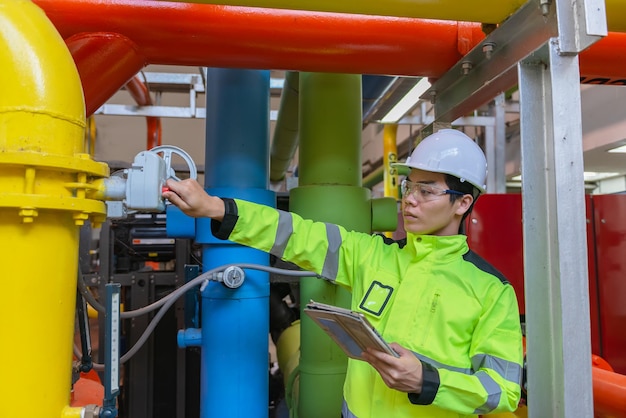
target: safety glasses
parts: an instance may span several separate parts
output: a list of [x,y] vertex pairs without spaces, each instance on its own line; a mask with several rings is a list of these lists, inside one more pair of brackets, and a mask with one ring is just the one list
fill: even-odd
[[417,202],[425,202],[434,200],[444,195],[457,195],[461,196],[465,194],[456,190],[444,189],[425,183],[413,182],[405,178],[401,183],[401,191],[403,198],[407,198],[410,194]]

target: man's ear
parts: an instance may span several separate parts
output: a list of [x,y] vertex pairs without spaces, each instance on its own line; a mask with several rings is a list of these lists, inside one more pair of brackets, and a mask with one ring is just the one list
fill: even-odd
[[464,215],[471,207],[474,200],[473,196],[470,194],[466,194],[456,200],[456,203],[458,203],[458,207],[455,213],[459,215]]

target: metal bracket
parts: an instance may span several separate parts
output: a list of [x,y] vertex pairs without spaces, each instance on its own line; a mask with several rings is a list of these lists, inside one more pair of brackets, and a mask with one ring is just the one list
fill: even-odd
[[424,100],[434,100],[436,120],[440,122],[450,122],[473,111],[499,94],[514,86],[517,81],[517,63],[547,42],[549,38],[557,35],[556,13],[553,9],[542,7],[539,0],[530,0],[513,15],[496,29],[482,42],[475,47],[461,60],[439,79],[420,97]]
[[559,40],[559,54],[564,55],[573,55],[578,54],[597,41],[608,34],[605,5],[604,0],[556,0]]

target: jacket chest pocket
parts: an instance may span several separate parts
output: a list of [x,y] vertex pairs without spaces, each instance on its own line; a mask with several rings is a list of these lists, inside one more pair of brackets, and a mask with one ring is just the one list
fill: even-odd
[[368,313],[377,317],[380,317],[386,306],[390,303],[394,290],[393,286],[386,285],[378,281],[373,281],[365,293],[359,305],[360,309]]

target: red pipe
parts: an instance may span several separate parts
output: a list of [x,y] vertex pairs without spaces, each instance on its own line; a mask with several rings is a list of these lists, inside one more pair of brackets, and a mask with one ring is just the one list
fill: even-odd
[[75,61],[81,80],[84,93],[87,117],[91,115],[136,74],[145,66],[145,57],[140,54],[138,46],[128,38],[118,33],[111,33],[87,31],[65,37],[67,45]]
[[[135,76],[125,85],[130,94],[139,106],[149,106],[153,104],[149,91],[145,84],[140,80],[138,76]],[[148,150],[160,145],[162,142],[161,119],[157,117],[146,117],[148,132],[146,149]]]
[[[34,0],[46,13],[62,36],[69,41],[76,37],[105,36],[101,34],[88,35],[94,32],[116,33],[133,46],[125,53],[131,53],[133,63],[119,63],[111,58],[103,59],[99,48],[91,48],[92,57],[77,57],[80,71],[80,58],[94,60],[89,67],[93,83],[84,82],[85,88],[109,90],[100,92],[98,99],[92,104],[90,95],[86,94],[88,108],[94,110],[123,85],[138,71],[140,63],[231,68],[279,69],[301,71],[365,74],[386,74],[438,78],[485,37],[479,23],[427,20],[423,19],[289,10],[145,0]],[[618,53],[626,44],[626,34],[614,32],[579,55],[583,82],[610,84],[626,84],[626,55]],[[122,72],[117,80],[100,80],[97,71]]]
[[[459,60],[466,51],[459,52],[459,25],[455,22],[407,18],[286,10],[142,0],[34,0],[44,10],[64,39],[83,32],[112,32],[121,34],[134,42],[148,62],[156,64],[234,68],[274,69],[363,74],[391,74],[436,77],[442,74]],[[484,38],[480,24],[463,24],[463,36],[469,45],[474,45]]]

